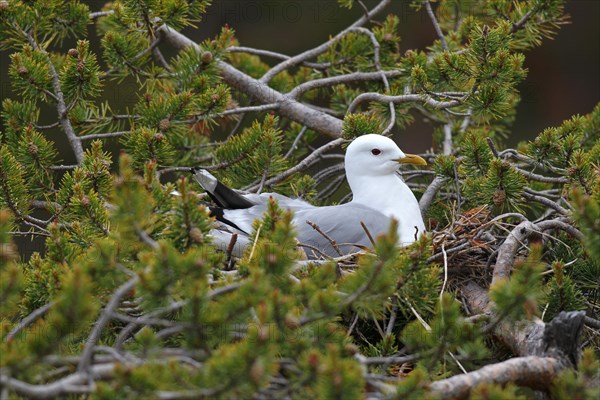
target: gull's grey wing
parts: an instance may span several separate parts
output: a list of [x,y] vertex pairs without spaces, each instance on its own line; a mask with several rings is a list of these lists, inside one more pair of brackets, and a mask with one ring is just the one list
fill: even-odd
[[303,248],[308,256],[319,256],[311,247],[315,248],[327,255],[335,257],[339,255],[329,240],[305,221],[310,221],[318,226],[320,230],[336,242],[341,252],[347,254],[361,249],[353,244],[372,248],[371,242],[361,224],[363,222],[372,236],[374,238],[389,231],[390,218],[376,210],[360,204],[350,203],[341,205],[298,210],[294,217],[294,223],[297,229],[299,243],[308,245]]
[[298,210],[304,208],[315,208],[317,207],[309,203],[304,200],[297,198],[290,198],[286,196],[282,195],[278,193],[264,193],[258,194],[250,193],[243,196],[251,202],[257,205],[264,205],[268,204],[269,197],[277,201],[280,207],[286,209],[290,209],[293,211]]
[[256,204],[250,208],[229,210],[223,210],[223,215],[226,220],[234,224],[242,231],[249,234],[252,230],[252,225],[255,219],[262,219],[268,207],[268,201],[271,197],[276,200],[281,208],[297,212],[301,210],[313,210],[318,208],[303,200],[299,199],[294,199],[275,193],[263,193],[259,195],[255,194],[248,194],[243,196],[248,200]]
[[[316,207],[304,202],[300,207],[294,208],[290,207],[294,213],[294,223],[297,233],[297,238],[309,258],[320,258],[323,254],[334,257],[339,255],[329,240],[305,221],[310,221],[318,226],[320,230],[335,241],[343,254],[348,254],[360,250],[355,244],[366,247],[373,247],[361,224],[362,221],[374,238],[389,231],[390,218],[376,210],[363,205],[351,203],[336,206]],[[244,247],[250,243],[248,235],[252,230],[252,225],[255,219],[261,219],[266,211],[268,205],[264,202],[247,209],[225,210],[224,215],[227,220],[233,222],[240,230],[234,229],[230,226],[224,226],[218,231],[213,232],[214,241],[225,248],[229,242],[233,232],[238,233],[238,240],[234,249],[234,255],[241,255]]]

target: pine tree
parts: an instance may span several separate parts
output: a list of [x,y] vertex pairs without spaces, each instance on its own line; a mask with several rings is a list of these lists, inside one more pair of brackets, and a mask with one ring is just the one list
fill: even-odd
[[[117,0],[97,11],[79,0],[0,1],[0,47],[9,54],[10,99],[3,100],[0,152],[0,398],[175,398],[530,398],[537,390],[554,398],[597,397],[600,314],[600,107],[539,133],[535,139],[505,149],[520,98],[518,84],[526,80],[525,53],[554,35],[567,20],[562,0],[482,0],[475,9],[468,0],[412,1],[411,6],[429,19],[438,37],[428,48],[400,51],[399,16],[380,17],[390,1],[380,1],[355,23],[312,50],[290,57],[247,47],[229,26],[198,44],[181,34],[182,28],[200,26],[212,2],[203,0]],[[275,191],[325,205],[348,200],[340,155],[331,151],[366,133],[395,133],[422,116],[433,126],[432,151],[424,155],[433,167],[402,172],[416,192],[430,232],[408,247],[397,248],[396,225],[357,254],[307,261],[297,242],[291,213],[271,200],[263,219],[255,221],[250,244],[239,259],[214,243],[210,232],[215,225],[200,187],[187,177],[191,166],[201,166],[235,188],[257,193]],[[135,84],[136,105],[122,111],[104,95],[123,81]],[[43,250],[26,258],[21,252],[23,240],[43,240]],[[340,9],[366,6],[352,0],[339,0]],[[40,115],[51,109],[53,121],[42,123]]]

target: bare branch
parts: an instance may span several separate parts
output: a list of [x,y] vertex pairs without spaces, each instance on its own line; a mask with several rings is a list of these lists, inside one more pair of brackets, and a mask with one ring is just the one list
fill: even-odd
[[308,91],[319,88],[337,85],[339,84],[356,82],[378,80],[382,78],[382,74],[386,77],[393,78],[402,75],[401,71],[393,70],[395,71],[369,72],[358,72],[347,74],[312,80],[297,86],[291,91],[286,94],[292,98],[297,98],[302,94]]
[[557,359],[549,357],[528,356],[524,357],[513,358],[496,364],[487,365],[476,371],[458,375],[439,381],[431,383],[431,390],[441,399],[456,399],[469,397],[471,390],[477,386],[485,383],[492,384],[505,385],[511,383],[522,386],[538,389],[546,388],[549,382],[553,381],[557,376],[560,371],[564,369],[564,365]]
[[[272,51],[266,50],[247,47],[237,46],[232,46],[227,48],[227,51],[232,53],[237,52],[258,55],[263,56],[270,57],[282,60],[287,60],[291,58],[290,56],[280,53]],[[322,70],[326,69],[331,66],[331,63],[314,63],[305,61],[299,64],[306,67],[315,69]]]
[[308,220],[305,222],[320,234],[327,240],[328,240],[331,245],[336,252],[337,252],[339,256],[343,256],[343,254],[340,250],[335,240],[328,235],[324,232],[321,229],[318,225],[311,221]]
[[568,178],[564,177],[549,177],[541,175],[528,171],[527,171],[515,166],[513,166],[515,170],[527,178],[533,180],[541,182],[552,183],[562,183],[560,184],[568,183]]
[[448,50],[448,46],[443,33],[435,15],[432,9],[430,2],[426,0],[422,2],[424,6],[430,19],[431,20],[437,35],[441,42],[442,48],[447,51]]
[[5,342],[10,342],[20,331],[24,329],[31,324],[48,312],[55,302],[50,302],[32,311],[28,316],[24,318],[9,332],[5,338]]
[[108,303],[102,312],[87,340],[77,369],[79,373],[86,372],[89,370],[94,347],[99,339],[103,329],[111,319],[113,310],[118,306],[121,299],[124,296],[133,289],[139,280],[138,276],[136,274],[135,276],[116,290]]
[[265,73],[259,82],[265,83],[269,82],[274,76],[287,69],[295,66],[305,61],[313,58],[325,52],[338,40],[354,28],[362,26],[367,22],[375,15],[382,11],[392,0],[383,0],[368,13],[360,18],[348,28],[342,31],[328,41],[312,49],[306,51],[288,59],[278,64]]
[[409,94],[393,96],[386,95],[374,92],[368,92],[366,93],[362,93],[353,100],[348,109],[347,113],[351,113],[355,111],[360,104],[367,101],[391,102],[395,104],[410,102],[423,103],[431,107],[438,109],[443,109],[457,106],[461,104],[461,100],[440,101],[433,99],[431,96],[423,94]]
[[419,201],[419,204],[422,215],[425,215],[428,209],[432,203],[437,193],[443,186],[446,182],[446,178],[442,176],[436,176],[429,186],[428,186],[426,190]]
[[230,115],[242,114],[250,112],[260,112],[264,111],[275,110],[279,108],[279,104],[275,103],[270,103],[257,106],[239,107],[232,109],[226,110],[222,112],[213,114],[204,115],[200,115],[183,123],[192,123],[196,121],[205,120],[209,119],[222,117]]
[[69,394],[88,394],[92,388],[86,385],[89,377],[93,380],[105,379],[113,376],[116,368],[122,364],[118,363],[111,363],[109,364],[103,364],[95,365],[90,368],[89,374],[80,372],[69,375],[66,377],[52,383],[37,385],[30,384],[10,377],[0,372],[0,386],[6,387],[16,393],[29,399],[34,399],[41,400],[50,399]]
[[566,232],[579,240],[583,240],[583,234],[577,229],[573,226],[568,223],[555,219],[551,220],[547,220],[538,222],[536,224],[542,231],[554,229],[562,230]]
[[[321,155],[323,153],[327,151],[340,145],[347,140],[340,138],[332,141],[324,145],[313,151],[310,155],[305,158],[300,162],[293,167],[281,173],[276,176],[265,181],[264,184],[266,187],[273,185],[282,181],[292,175],[307,168],[317,161]],[[257,190],[258,185],[254,185],[246,189],[249,191]]]
[[91,19],[95,19],[113,14],[115,12],[112,10],[107,10],[109,11],[104,11],[94,12],[90,13],[89,18]]
[[515,255],[525,239],[534,231],[538,230],[536,226],[531,222],[526,220],[517,225],[509,234],[498,250],[498,255],[493,274],[491,285],[495,285],[500,280],[509,278],[512,270]]

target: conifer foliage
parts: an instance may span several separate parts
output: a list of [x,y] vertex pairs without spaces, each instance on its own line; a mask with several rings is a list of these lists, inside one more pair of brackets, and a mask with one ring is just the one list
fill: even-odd
[[[10,55],[9,78],[12,95],[3,101],[0,140],[0,398],[186,399],[193,398],[498,398],[595,398],[599,393],[600,304],[600,107],[540,133],[534,140],[505,149],[519,99],[518,84],[526,78],[525,53],[556,34],[566,19],[562,0],[482,0],[476,7],[468,0],[412,1],[412,7],[425,15],[438,37],[428,48],[400,51],[399,16],[384,14],[390,0],[380,1],[370,9],[352,0],[339,0],[340,8],[364,7],[364,16],[319,46],[292,57],[246,46],[229,26],[198,44],[183,35],[181,29],[200,25],[212,2],[204,0],[115,0],[96,10],[77,0],[0,0],[0,47]],[[255,221],[251,242],[240,259],[232,256],[231,248],[217,248],[210,234],[215,225],[200,187],[187,177],[191,166],[201,166],[234,187],[251,192],[275,191],[324,205],[348,200],[339,148],[353,138],[368,133],[393,134],[423,116],[432,126],[431,168],[401,172],[418,196],[429,232],[409,247],[397,248],[396,225],[360,253],[308,262],[297,244],[291,213],[272,200],[262,220]],[[106,92],[123,82],[135,84],[136,103],[125,110],[105,99]],[[27,257],[20,252],[28,240],[44,241],[43,250]]]

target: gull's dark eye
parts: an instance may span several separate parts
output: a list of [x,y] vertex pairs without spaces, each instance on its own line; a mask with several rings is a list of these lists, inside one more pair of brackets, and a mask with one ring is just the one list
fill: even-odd
[[371,152],[372,154],[377,156],[377,155],[381,154],[381,150],[376,148],[372,149]]

